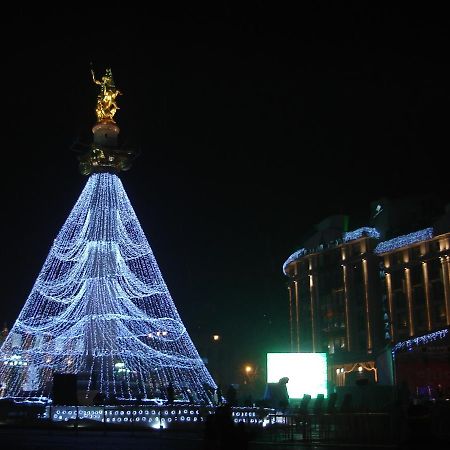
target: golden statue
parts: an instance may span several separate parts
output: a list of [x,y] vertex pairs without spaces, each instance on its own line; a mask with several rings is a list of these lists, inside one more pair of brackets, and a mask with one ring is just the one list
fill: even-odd
[[96,113],[98,122],[110,121],[115,123],[114,118],[115,113],[119,108],[116,103],[116,97],[122,94],[115,86],[111,70],[110,68],[106,69],[106,74],[102,76],[101,81],[96,80],[92,67],[91,70],[93,81],[101,87],[97,100]]

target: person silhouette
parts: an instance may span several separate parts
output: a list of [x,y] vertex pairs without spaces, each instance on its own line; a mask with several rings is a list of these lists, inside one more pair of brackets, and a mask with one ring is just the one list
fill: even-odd
[[220,386],[218,386],[215,391],[215,401],[216,405],[222,405],[223,401],[223,398]]
[[283,409],[287,408],[289,405],[289,397],[287,387],[287,383],[289,382],[289,378],[287,377],[282,377],[278,382],[279,388],[279,392],[280,396],[279,401],[279,407]]

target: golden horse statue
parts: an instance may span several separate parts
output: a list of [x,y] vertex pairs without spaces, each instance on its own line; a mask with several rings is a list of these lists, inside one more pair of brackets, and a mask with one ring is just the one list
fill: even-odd
[[103,77],[102,75],[101,81],[96,79],[93,69],[91,69],[92,76],[94,83],[98,84],[101,88],[97,98],[97,104],[96,109],[97,121],[100,122],[110,121],[115,123],[114,118],[115,113],[119,108],[116,103],[117,96],[122,94],[115,86],[111,70],[109,67]]

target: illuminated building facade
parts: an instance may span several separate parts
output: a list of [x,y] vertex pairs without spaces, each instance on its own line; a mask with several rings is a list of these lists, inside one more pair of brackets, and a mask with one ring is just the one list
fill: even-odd
[[409,338],[434,331],[450,325],[450,287],[449,276],[450,242],[449,211],[432,227],[386,239],[386,227],[375,228],[373,219],[370,227],[362,227],[350,232],[346,231],[346,216],[334,216],[327,219],[317,226],[317,233],[306,242],[304,247],[291,255],[284,264],[283,269],[288,278],[289,312],[291,351],[329,352],[330,376],[337,385],[344,385],[352,378],[349,374],[357,371],[371,373],[373,380],[377,382],[377,357],[387,346]]

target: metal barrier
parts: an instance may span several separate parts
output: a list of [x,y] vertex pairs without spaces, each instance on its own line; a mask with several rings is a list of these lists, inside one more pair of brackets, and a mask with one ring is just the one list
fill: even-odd
[[392,416],[388,413],[358,413],[310,414],[278,413],[269,415],[269,421],[268,430],[271,440],[292,440],[320,442],[321,441],[357,443],[369,442],[374,443],[390,443],[396,440],[397,435]]

